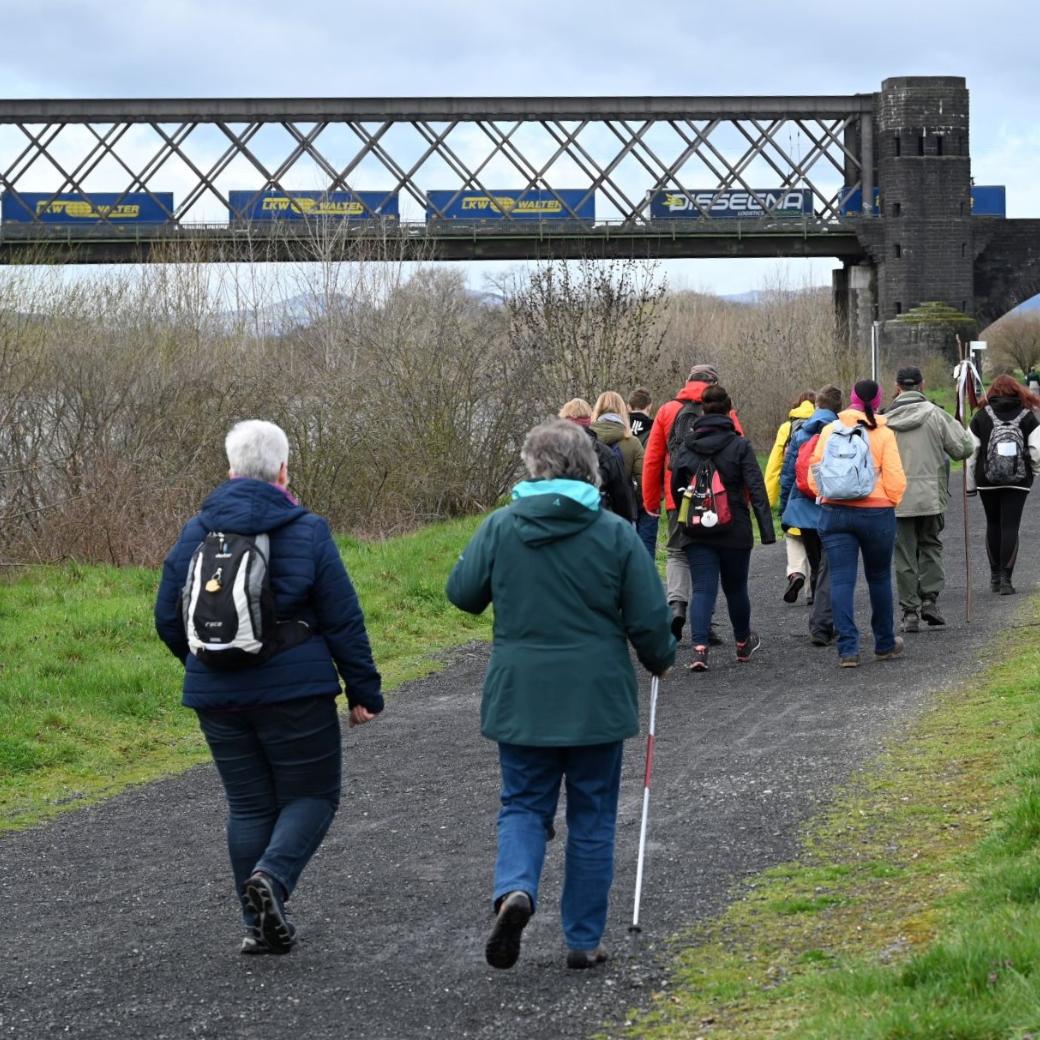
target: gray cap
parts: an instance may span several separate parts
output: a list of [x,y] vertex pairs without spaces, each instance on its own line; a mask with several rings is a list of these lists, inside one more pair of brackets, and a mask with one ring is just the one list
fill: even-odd
[[904,388],[909,388],[922,385],[923,381],[923,375],[920,369],[915,366],[907,366],[898,370],[896,381],[897,385]]
[[719,379],[718,373],[714,366],[707,364],[697,364],[692,367],[687,381],[695,381],[714,384],[718,383]]

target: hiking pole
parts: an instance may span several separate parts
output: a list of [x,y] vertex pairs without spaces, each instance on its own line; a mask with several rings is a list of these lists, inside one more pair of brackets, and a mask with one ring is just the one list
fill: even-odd
[[[962,465],[962,504],[965,568],[965,623],[970,624],[972,620],[972,590],[967,483],[967,472],[969,460],[965,460]],[[972,375],[968,362],[970,355],[970,345],[966,348],[958,334],[956,338],[960,357],[960,364],[957,371],[957,392],[956,415],[964,428],[968,428],[967,384]]]
[[628,931],[634,935],[640,933],[639,917],[649,810],[650,788],[653,760],[655,734],[656,708],[660,683],[659,676],[653,676],[651,682],[651,698],[644,782],[643,804],[635,887],[633,919]]

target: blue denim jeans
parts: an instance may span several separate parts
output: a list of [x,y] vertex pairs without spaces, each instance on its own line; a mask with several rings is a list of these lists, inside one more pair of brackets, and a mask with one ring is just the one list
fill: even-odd
[[656,559],[656,549],[660,520],[658,516],[653,516],[640,507],[636,525],[637,534],[649,553],[652,560]]
[[[341,786],[341,742],[339,718],[332,695],[297,699],[241,711],[225,712],[198,710],[199,722],[225,789],[228,804],[227,841],[236,890],[241,903],[243,883],[257,869],[278,881],[289,898],[306,864],[320,845],[338,808]],[[247,926],[257,922],[243,901],[243,916]]]
[[869,508],[833,505],[823,505],[818,529],[825,550],[830,575],[832,607],[839,657],[855,656],[859,651],[859,632],[855,620],[854,599],[859,560],[861,553],[871,607],[871,621],[876,653],[891,651],[895,644],[893,591],[891,571],[896,533],[895,508]]
[[598,946],[606,924],[609,892],[613,878],[614,843],[623,745],[621,741],[598,745],[554,748],[499,744],[502,783],[501,808],[498,819],[498,849],[494,882],[494,902],[513,891],[526,891],[535,907],[547,838],[554,818],[561,785],[565,781],[567,834],[564,883],[561,900],[562,927],[569,949],[592,950]]
[[685,548],[692,582],[692,598],[690,612],[691,638],[694,646],[707,646],[711,621],[714,611],[720,581],[726,598],[728,611],[736,642],[744,642],[750,634],[751,605],[748,590],[748,578],[751,550],[717,547],[704,544],[692,544]]

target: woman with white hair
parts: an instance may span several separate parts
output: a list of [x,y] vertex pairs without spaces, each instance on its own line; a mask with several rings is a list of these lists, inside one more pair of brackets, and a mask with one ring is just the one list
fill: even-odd
[[228,803],[227,839],[233,875],[246,927],[241,953],[288,953],[297,934],[284,908],[303,870],[325,836],[338,807],[341,785],[341,737],[335,700],[345,682],[352,726],[369,722],[383,709],[379,674],[374,665],[360,605],[326,521],[300,505],[288,490],[288,440],[275,423],[252,420],[236,424],[225,438],[230,477],[210,493],[165,560],[155,610],[156,628],[161,638],[185,666],[182,704],[195,710],[225,789]]
[[493,898],[496,921],[486,946],[486,960],[495,968],[510,968],[519,957],[521,933],[535,909],[546,841],[552,830],[561,783],[566,783],[568,836],[561,912],[570,968],[590,968],[607,959],[600,942],[607,918],[623,741],[639,731],[637,684],[628,649],[630,640],[642,665],[659,676],[671,666],[676,652],[668,608],[655,567],[630,523],[600,506],[598,462],[591,439],[576,424],[555,419],[534,427],[525,440],[521,456],[531,478],[514,487],[512,505],[488,516],[460,557],[447,583],[447,596],[458,608],[477,614],[494,602],[494,637],[481,708],[482,733],[499,744],[502,785]]

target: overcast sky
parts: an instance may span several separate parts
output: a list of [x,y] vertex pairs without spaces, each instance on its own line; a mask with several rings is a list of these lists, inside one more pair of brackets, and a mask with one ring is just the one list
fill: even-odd
[[[875,91],[886,76],[965,75],[972,104],[971,145],[975,182],[1007,184],[1008,216],[1040,216],[1036,174],[1040,167],[1040,62],[1036,56],[1040,14],[1032,3],[878,0],[859,4],[790,0],[786,3],[727,4],[658,0],[654,3],[525,0],[515,4],[404,0],[395,3],[262,0],[108,0],[0,0],[0,97],[322,96],[843,94]],[[668,270],[671,283],[733,294],[759,285],[773,266],[764,261],[674,262]],[[830,262],[787,262],[790,279],[829,282]],[[483,267],[469,275],[478,284]]]

